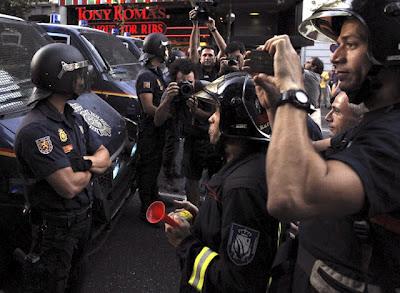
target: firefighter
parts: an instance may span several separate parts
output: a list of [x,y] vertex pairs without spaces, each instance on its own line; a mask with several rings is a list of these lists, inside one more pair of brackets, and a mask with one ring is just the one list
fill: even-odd
[[[270,216],[266,210],[265,155],[269,137],[261,131],[267,126],[266,113],[262,111],[257,99],[254,84],[247,73],[233,73],[220,78],[195,95],[197,98],[214,104],[216,111],[209,119],[209,137],[212,144],[220,144],[224,150],[226,163],[209,181],[206,199],[196,217],[192,227],[176,213],[171,214],[178,223],[178,227],[173,227],[166,224],[166,233],[171,244],[176,247],[180,261],[182,273],[180,292],[265,292],[267,287],[269,272],[274,257],[277,237],[277,221]],[[187,209],[196,214],[196,208],[192,205],[184,203]]]
[[277,109],[267,161],[268,201],[268,211],[278,218],[288,220],[300,220],[300,229],[299,245],[291,292],[398,292],[400,288],[400,178],[398,170],[400,162],[400,88],[399,84],[400,74],[400,29],[400,2],[388,0],[351,0],[347,1],[327,1],[299,26],[299,30],[304,36],[317,41],[331,42],[335,44],[331,59],[340,82],[340,87],[349,97],[349,102],[359,104],[363,102],[369,110],[357,126],[346,131],[337,145],[332,145],[333,151],[322,158],[313,148],[306,134],[306,114],[309,109],[309,100],[303,89],[301,66],[298,57],[287,36],[277,36],[268,40],[262,48],[274,55],[275,77],[257,76],[256,81],[262,88],[264,83],[274,81],[281,95],[277,103]]
[[31,79],[36,87],[30,101],[36,105],[25,117],[16,136],[15,148],[20,172],[32,184],[29,196],[32,207],[32,220],[34,225],[39,227],[33,231],[40,231],[40,238],[35,234],[32,253],[41,259],[28,267],[32,270],[24,273],[30,277],[35,277],[35,284],[24,284],[24,292],[34,288],[36,292],[64,292],[68,286],[75,293],[80,279],[83,275],[80,264],[90,232],[92,195],[90,182],[93,174],[103,173],[111,164],[108,150],[99,142],[95,133],[91,131],[81,115],[76,114],[67,101],[76,98],[89,88],[88,62],[76,48],[65,44],[58,43],[47,45],[38,50],[31,60]]

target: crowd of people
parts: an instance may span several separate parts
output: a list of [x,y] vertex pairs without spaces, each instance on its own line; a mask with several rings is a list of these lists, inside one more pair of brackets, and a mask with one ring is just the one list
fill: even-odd
[[[225,43],[211,17],[206,24],[218,48],[200,47],[198,15],[196,9],[189,13],[193,26],[188,53],[170,51],[168,38],[158,32],[145,37],[141,60],[144,66],[137,79],[136,88],[141,108],[138,139],[137,183],[141,203],[140,218],[146,221],[146,210],[153,201],[160,200],[157,179],[162,166],[168,181],[176,176],[175,156],[179,139],[184,138],[182,168],[186,183],[187,201],[175,201],[177,211],[169,213],[177,225],[165,224],[166,237],[176,250],[181,270],[180,292],[320,292],[400,292],[400,180],[397,166],[400,162],[399,96],[400,58],[399,2],[388,0],[354,0],[350,1],[327,1],[299,26],[299,32],[309,39],[334,43],[331,59],[334,70],[328,75],[320,58],[313,57],[303,65],[287,34],[274,36],[256,49],[270,54],[274,60],[274,75],[251,72],[245,47],[241,42]],[[68,286],[71,267],[82,250],[79,245],[85,238],[90,216],[90,190],[87,186],[92,173],[103,173],[110,165],[108,150],[90,136],[83,121],[72,114],[66,101],[77,96],[84,90],[87,65],[82,56],[66,45],[51,44],[38,51],[32,60],[32,79],[37,87],[34,110],[25,119],[16,141],[16,154],[25,177],[34,177],[48,196],[59,195],[51,206],[40,206],[39,219],[45,238],[39,252],[47,262],[47,292],[63,292]],[[325,139],[311,115],[317,107],[330,107],[326,118],[332,135]],[[62,146],[70,140],[80,140],[73,161]],[[205,169],[208,173],[205,201],[200,201],[199,182]],[[194,219],[182,218],[180,209],[189,211]],[[64,237],[69,229],[76,231],[73,237]]]

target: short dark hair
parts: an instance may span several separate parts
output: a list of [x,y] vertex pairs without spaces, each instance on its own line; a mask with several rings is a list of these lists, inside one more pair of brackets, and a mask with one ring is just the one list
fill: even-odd
[[177,76],[178,72],[180,72],[186,75],[192,72],[194,73],[196,79],[196,72],[194,63],[192,62],[188,59],[177,59],[170,65],[169,69],[169,73],[172,81],[176,81]]
[[240,54],[245,54],[246,51],[245,48],[244,44],[242,42],[234,41],[233,41],[226,46],[225,51],[224,49],[225,54],[229,54],[234,52],[238,50],[242,53]]
[[316,67],[315,68],[315,70],[312,70],[315,72],[319,74],[322,74],[324,69],[324,64],[322,60],[320,58],[316,57],[312,57],[311,60],[312,58],[312,66]]
[[210,46],[204,46],[206,47],[202,47],[200,51],[200,55],[201,54],[203,50],[208,49],[213,50],[215,55],[216,55],[216,49],[214,47]]

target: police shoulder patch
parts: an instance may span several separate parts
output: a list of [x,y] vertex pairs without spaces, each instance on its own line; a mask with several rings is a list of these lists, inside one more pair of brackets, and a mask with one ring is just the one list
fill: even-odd
[[38,149],[40,153],[45,154],[47,154],[46,155],[51,153],[53,149],[53,145],[49,135],[35,140]]
[[258,243],[259,237],[259,231],[250,228],[245,226],[234,223],[231,224],[229,239],[227,246],[227,253],[231,261],[236,265],[241,266],[249,264],[253,259],[255,255]]
[[147,82],[143,82],[143,88],[150,89],[151,87],[151,85],[150,81],[145,81]]

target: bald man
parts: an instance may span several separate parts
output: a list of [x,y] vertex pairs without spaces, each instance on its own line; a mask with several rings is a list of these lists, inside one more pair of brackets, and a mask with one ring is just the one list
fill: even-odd
[[325,117],[325,119],[328,123],[329,129],[331,133],[330,136],[332,137],[336,135],[344,132],[344,131],[357,125],[361,119],[366,110],[364,106],[350,104],[347,94],[343,90],[337,94],[332,103],[330,110]]

